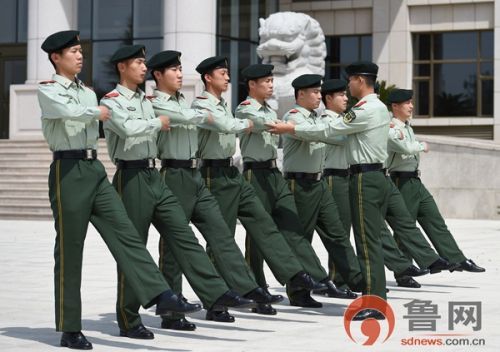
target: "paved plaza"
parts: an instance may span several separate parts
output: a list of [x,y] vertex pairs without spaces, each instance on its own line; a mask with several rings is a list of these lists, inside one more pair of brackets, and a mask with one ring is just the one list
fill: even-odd
[[[352,335],[357,343],[348,338],[344,328],[343,312],[350,301],[314,296],[324,304],[323,309],[306,309],[289,306],[287,300],[276,306],[279,315],[269,317],[242,311],[233,311],[237,321],[233,325],[204,321],[204,311],[193,314],[190,318],[198,326],[195,332],[181,332],[159,329],[159,320],[152,311],[142,311],[143,321],[155,334],[155,340],[142,341],[119,337],[114,313],[116,289],[116,266],[104,243],[96,231],[90,226],[85,247],[82,289],[83,311],[83,331],[98,351],[296,351],[500,351],[500,309],[497,299],[500,295],[500,221],[466,220],[448,220],[448,224],[466,256],[487,269],[484,274],[460,273],[443,273],[416,278],[423,285],[421,289],[396,288],[392,273],[387,271],[388,301],[394,310],[396,318],[394,332],[384,343],[388,330],[387,321],[382,321],[380,336],[374,346],[361,346],[366,337],[362,335],[359,321],[352,323]],[[55,232],[51,221],[0,221],[0,351],[61,351],[59,344],[60,333],[55,332],[53,301],[53,252]],[[414,299],[429,301],[423,303],[437,311],[434,331],[409,330],[417,319],[408,311]],[[151,229],[149,249],[157,258],[158,233]],[[270,292],[284,294],[284,290],[268,271]],[[320,241],[316,238],[313,244],[324,264],[327,260],[327,255]],[[453,330],[449,328],[449,303],[457,305],[457,313],[453,319]],[[197,298],[185,280],[185,294],[191,302],[198,302]],[[244,241],[244,229],[238,224],[237,241],[242,249]],[[421,344],[435,344],[439,342],[452,345],[429,346]],[[479,301],[482,309],[479,316],[475,306]],[[483,346],[471,346],[478,343]]]

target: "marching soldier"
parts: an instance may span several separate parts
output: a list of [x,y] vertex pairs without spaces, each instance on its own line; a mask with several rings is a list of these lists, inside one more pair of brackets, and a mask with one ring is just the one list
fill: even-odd
[[[349,65],[346,69],[349,79],[349,88],[351,95],[360,101],[347,113],[342,118],[328,123],[309,124],[277,123],[271,126],[270,131],[276,133],[293,133],[297,138],[321,140],[336,135],[347,135],[348,154],[347,159],[350,166],[351,177],[349,187],[352,220],[358,257],[365,281],[365,288],[362,294],[373,295],[386,299],[386,284],[380,232],[382,227],[382,210],[388,196],[388,189],[383,170],[383,163],[387,157],[387,143],[389,128],[390,116],[386,107],[378,98],[374,91],[374,87],[379,67],[373,63],[360,61]],[[385,317],[375,310],[365,309],[356,315],[355,320],[362,320],[370,318],[381,319]]]
[[[147,69],[145,63],[145,48],[141,45],[132,45],[119,48],[110,58],[119,74],[120,83],[100,101],[112,111],[112,117],[104,125],[109,155],[118,168],[113,179],[113,183],[124,204],[129,216],[140,235],[143,243],[147,242],[149,228],[152,223],[166,242],[190,283],[206,308],[238,307],[242,308],[254,306],[254,301],[242,297],[230,290],[217,272],[189,226],[182,208],[174,195],[161,179],[161,175],[154,165],[157,154],[156,140],[159,130],[169,130],[169,118],[165,116],[156,117],[152,105],[138,85],[144,82]],[[142,339],[150,339],[154,337],[153,333],[145,328],[138,313],[139,305],[138,298],[130,288],[129,277],[118,267],[118,279],[117,318],[120,329],[120,336]]]
[[[190,109],[183,95],[179,90],[182,86],[182,68],[180,60],[181,53],[176,51],[163,51],[154,56],[146,63],[157,85],[153,95],[150,99],[157,116],[166,115],[170,117],[171,131],[161,131],[158,140],[158,155],[162,164],[161,174],[163,179],[179,201],[187,217],[200,231],[212,249],[213,257],[220,274],[231,289],[244,294],[246,298],[254,299],[260,306],[279,302],[284,298],[280,295],[271,295],[263,288],[259,287],[238,246],[221,213],[216,200],[206,187],[199,171],[196,157],[197,147],[197,125],[213,123],[213,119],[208,111]],[[182,274],[169,246],[165,240],[160,239],[160,266],[168,282],[177,293],[182,290]],[[179,330],[194,330],[195,324],[188,322],[182,315],[163,317],[162,327]],[[231,316],[226,312],[219,313],[208,309],[206,317],[209,320],[232,322]]]
[[[267,132],[265,123],[276,120],[276,113],[267,105],[266,100],[271,96],[273,89],[272,65],[256,64],[245,68],[242,73],[246,80],[250,95],[236,108],[235,117],[242,119],[251,119],[254,124],[252,132],[240,135],[241,151],[244,163],[244,175],[253,188],[267,211],[272,217],[278,228],[302,262],[307,272],[311,273],[315,277],[319,277],[328,286],[328,290],[321,291],[332,297],[343,298],[356,298],[356,294],[346,290],[340,290],[330,281],[310,243],[304,234],[303,227],[296,208],[294,198],[276,163],[278,143],[278,137]],[[263,268],[263,258],[253,240],[252,235],[248,232],[246,242],[247,258],[258,278],[260,286],[266,284]],[[308,292],[302,295],[290,294],[290,304],[305,307],[320,307],[321,303],[312,300]],[[271,307],[260,306],[256,307],[264,314],[273,312]],[[357,280],[362,280],[358,269],[359,276]]]
[[[472,260],[465,257],[446,225],[432,196],[421,181],[418,167],[420,159],[419,152],[429,152],[427,143],[417,141],[409,122],[412,115],[413,107],[412,99],[413,90],[395,89],[390,94],[388,100],[391,105],[394,126],[390,132],[397,134],[403,133],[404,139],[389,138],[389,153],[387,164],[391,177],[398,188],[414,221],[418,221],[440,255],[455,265],[450,271],[484,272],[485,269],[475,264]],[[408,249],[402,240],[402,248],[405,253]]]
[[60,345],[74,349],[92,349],[92,345],[81,332],[81,298],[80,293],[83,247],[89,221],[94,225],[103,238],[122,271],[127,277],[139,304],[147,308],[157,303],[156,314],[166,314],[171,311],[192,312],[201,309],[199,305],[187,303],[177,297],[169,288],[128,217],[119,196],[108,181],[106,171],[97,158],[98,122],[110,120],[109,108],[98,106],[95,93],[84,85],[76,76],[82,70],[83,58],[78,31],[69,30],[55,33],[46,38],[41,48],[46,52],[56,71],[51,80],[40,84],[38,91],[38,98],[42,114],[43,133],[54,156],[49,175],[49,194],[57,234],[54,254],[55,310],[56,330],[63,332]]
[[218,56],[205,59],[195,69],[201,74],[201,78],[205,85],[205,90],[192,104],[192,108],[209,110],[214,119],[214,123],[210,125],[203,125],[198,131],[198,155],[201,159],[201,172],[205,180],[206,185],[217,200],[221,211],[230,230],[234,234],[237,219],[239,219],[256,244],[273,273],[281,284],[287,284],[309,290],[314,289],[326,289],[326,285],[315,281],[304,269],[292,250],[257,197],[251,185],[246,182],[238,170],[233,164],[232,156],[235,152],[236,144],[236,133],[250,132],[253,127],[252,120],[235,119],[222,96],[223,92],[227,90],[229,81],[228,63],[225,57]]

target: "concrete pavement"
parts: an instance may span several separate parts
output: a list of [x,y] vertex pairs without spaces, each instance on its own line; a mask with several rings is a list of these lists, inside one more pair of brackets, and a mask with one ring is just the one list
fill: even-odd
[[[94,346],[95,351],[338,351],[485,351],[498,351],[500,347],[500,310],[497,298],[500,292],[500,221],[464,220],[449,220],[448,223],[465,255],[488,269],[484,274],[461,273],[428,275],[417,279],[423,285],[421,289],[396,288],[392,273],[387,272],[388,300],[396,315],[394,333],[383,343],[388,330],[387,321],[382,321],[380,336],[374,346],[361,346],[367,338],[361,334],[361,325],[358,321],[352,324],[353,337],[358,343],[351,341],[344,330],[343,312],[350,301],[314,296],[324,304],[324,308],[316,310],[288,306],[288,300],[277,306],[278,315],[269,317],[242,311],[233,311],[236,318],[234,325],[204,321],[204,312],[195,313],[190,318],[198,327],[195,332],[179,332],[159,329],[159,320],[152,311],[142,311],[143,322],[155,332],[155,340],[143,341],[119,337],[115,320],[116,270],[113,259],[97,232],[90,226],[85,246],[82,291],[84,332]],[[61,351],[59,344],[60,333],[54,332],[53,263],[54,231],[52,221],[0,221],[0,351]],[[415,321],[415,315],[405,320],[404,315],[409,315],[409,307],[403,306],[415,300],[426,300],[438,310],[435,331],[409,331],[410,320]],[[462,319],[451,331],[448,326],[448,302],[482,303],[481,329],[474,331],[472,327],[477,326],[479,318],[469,307],[461,310]],[[158,233],[151,229],[149,248],[157,258]],[[284,290],[268,271],[271,292],[284,294]],[[313,244],[324,264],[328,256],[317,237]],[[185,280],[185,294],[191,302],[199,301]],[[237,240],[242,249],[244,241],[244,229],[238,225]],[[429,343],[436,344],[440,341],[444,344],[456,344],[428,347]],[[482,344],[484,339],[484,346],[471,346],[472,342]]]

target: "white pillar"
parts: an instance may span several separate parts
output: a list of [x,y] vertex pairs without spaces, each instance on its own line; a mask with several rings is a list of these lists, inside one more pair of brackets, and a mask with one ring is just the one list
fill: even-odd
[[216,10],[217,0],[165,0],[164,7],[164,50],[176,50],[182,52],[182,57],[183,71],[185,76],[192,75],[198,75],[194,68],[203,60],[208,57],[216,55],[216,31],[217,25]]
[[401,88],[412,89],[412,57],[411,34],[409,27],[409,12],[406,0],[380,0],[373,8],[373,59],[379,66],[379,79],[387,81],[388,84],[394,84]]
[[500,2],[495,0],[494,5],[494,102],[494,139],[498,144],[500,141]]
[[47,54],[40,49],[41,45],[46,38],[51,34],[58,31],[76,29],[77,27],[77,0],[29,0],[28,7],[28,27],[27,50],[27,84],[33,84],[50,78],[54,70],[47,58]]

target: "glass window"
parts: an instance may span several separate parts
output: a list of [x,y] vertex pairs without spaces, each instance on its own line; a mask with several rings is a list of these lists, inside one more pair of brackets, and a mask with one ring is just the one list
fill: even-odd
[[458,31],[456,32],[432,33],[419,33],[413,35],[414,63],[413,78],[414,78],[416,117],[456,117],[493,116],[493,31]]
[[94,0],[93,9],[93,29],[92,38],[97,40],[101,39],[123,39],[132,37],[132,0]]
[[5,0],[1,2],[2,9],[0,12],[0,43],[26,43],[27,39],[27,0]]
[[326,37],[327,55],[325,59],[325,77],[332,78],[339,78],[345,76],[344,68],[352,62],[362,60],[372,60],[372,35],[356,35],[354,36],[330,36]]
[[163,0],[145,0],[139,1],[135,0],[134,5],[133,18],[134,16],[133,25],[134,30],[133,37],[136,38],[144,38],[157,37],[158,33],[162,33],[163,4]]

